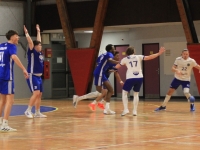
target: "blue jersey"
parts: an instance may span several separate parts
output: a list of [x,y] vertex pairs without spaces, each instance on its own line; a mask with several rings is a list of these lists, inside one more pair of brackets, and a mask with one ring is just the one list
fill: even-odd
[[27,56],[28,54],[28,65],[27,69],[28,73],[35,74],[42,74],[43,72],[43,68],[44,66],[43,61],[44,63],[44,58],[41,52],[37,52],[33,47],[33,50],[28,49]]
[[0,44],[0,79],[5,80],[13,80],[14,76],[13,75],[13,70],[14,62],[11,57],[12,55],[16,55],[17,51],[17,49],[16,45],[9,43],[5,42],[7,43],[4,43]]
[[116,64],[110,64],[109,68],[105,71],[105,74],[106,78],[109,78],[110,74],[114,71],[115,73],[118,69],[115,68]]
[[112,53],[108,52],[107,53],[100,55],[97,60],[97,66],[94,71],[94,75],[97,75],[101,76],[106,73],[104,72],[109,68],[110,64],[108,61],[108,59],[113,58],[114,57]]

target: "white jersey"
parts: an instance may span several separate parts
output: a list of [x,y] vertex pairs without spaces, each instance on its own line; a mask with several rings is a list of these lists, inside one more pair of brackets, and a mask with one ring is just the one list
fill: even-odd
[[195,60],[191,58],[190,57],[186,60],[181,57],[177,57],[174,63],[175,66],[177,66],[177,68],[180,72],[181,70],[182,75],[180,76],[179,76],[175,73],[174,77],[175,75],[175,79],[176,78],[179,80],[186,81],[190,81],[191,77],[192,68],[196,66],[197,64]]
[[122,65],[126,65],[127,69],[126,75],[126,79],[135,78],[143,78],[143,76],[141,67],[141,63],[144,58],[144,56],[142,55],[131,55],[126,57],[125,57],[122,59],[120,64]]

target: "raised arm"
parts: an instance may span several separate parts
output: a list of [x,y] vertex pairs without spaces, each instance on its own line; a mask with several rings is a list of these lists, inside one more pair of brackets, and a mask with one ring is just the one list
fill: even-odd
[[31,50],[33,50],[34,45],[32,40],[30,36],[29,35],[27,28],[26,28],[24,24],[24,29],[25,35],[27,39],[30,51]]
[[120,62],[118,61],[117,61],[111,58],[109,58],[108,61],[114,64],[118,64]]
[[144,60],[150,60],[155,58],[159,56],[163,53],[165,52],[165,48],[163,47],[161,47],[158,53],[147,56],[144,57]]
[[40,28],[38,24],[36,25],[37,35],[37,41],[40,41],[41,43],[41,41]]

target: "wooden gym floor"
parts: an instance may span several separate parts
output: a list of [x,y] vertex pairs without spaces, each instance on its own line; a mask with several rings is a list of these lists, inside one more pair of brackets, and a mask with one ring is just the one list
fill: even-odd
[[[116,115],[104,115],[101,110],[97,108],[96,112],[91,112],[87,105],[92,101],[82,101],[78,103],[78,106],[75,110],[72,106],[72,100],[43,100],[41,105],[57,107],[57,111],[45,113],[49,118],[41,118],[29,119],[24,116],[18,116],[10,117],[8,125],[19,130],[17,132],[7,133],[0,133],[0,150],[78,150],[146,150],[200,150],[200,103],[196,102],[196,112],[192,113],[189,110],[189,103],[185,102],[169,102],[167,106],[167,110],[162,112],[152,112],[156,107],[160,105],[162,101],[140,101],[138,109],[138,116],[132,116],[131,112],[128,116],[120,117],[123,108],[121,100],[111,101],[111,109],[116,111]],[[29,100],[18,100],[14,102],[17,104],[26,105]],[[129,101],[129,109],[132,113],[132,105],[133,107],[132,101]]]

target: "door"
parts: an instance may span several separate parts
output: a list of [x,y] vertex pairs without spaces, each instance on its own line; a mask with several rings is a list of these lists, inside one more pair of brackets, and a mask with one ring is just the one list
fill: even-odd
[[[156,58],[148,61],[144,61],[143,65],[144,83],[143,85],[144,95],[145,98],[160,98],[160,77],[159,72],[160,74],[159,63],[159,57]],[[152,44],[144,44],[142,45],[143,49],[143,54],[148,56],[149,55],[157,53],[159,50],[159,45],[158,43],[154,43]]]
[[[115,48],[118,52],[119,50],[120,60],[120,62],[122,58],[126,57],[126,49],[130,46],[128,45],[116,45]],[[127,81],[126,80],[126,73],[127,69],[126,66],[122,66],[118,71],[119,74],[123,82]],[[117,94],[116,93],[117,97],[121,97],[122,95],[122,88],[121,84],[117,81],[115,81],[116,85],[115,83],[115,89],[117,90],[114,90],[118,93]]]

